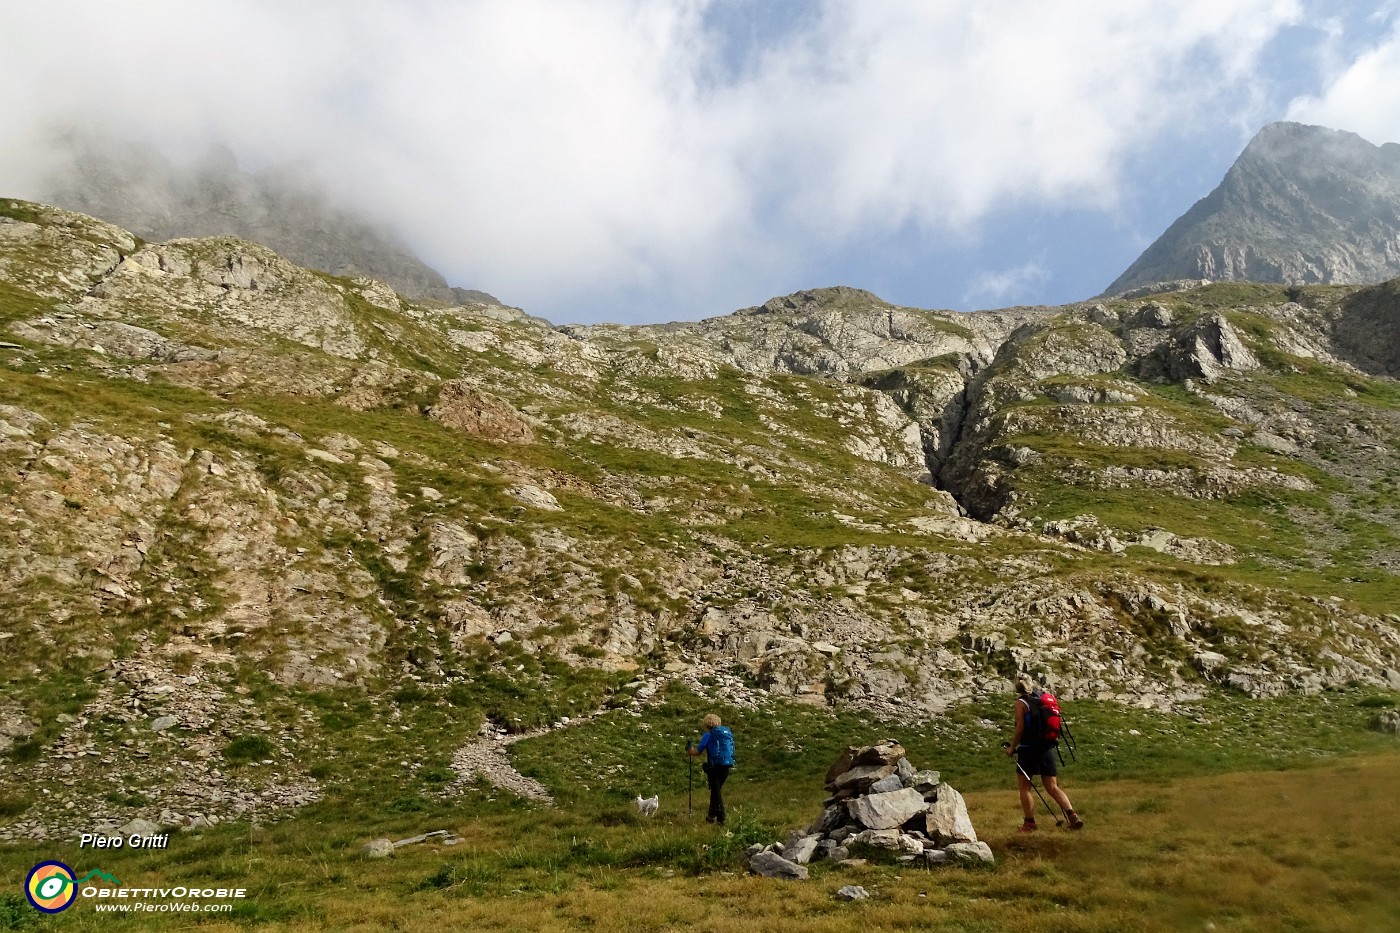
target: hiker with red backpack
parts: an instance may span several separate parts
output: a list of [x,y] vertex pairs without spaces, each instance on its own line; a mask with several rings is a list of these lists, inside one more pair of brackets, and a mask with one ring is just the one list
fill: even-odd
[[1014,708],[1014,733],[1011,743],[1006,748],[1008,757],[1014,756],[1017,761],[1019,793],[1024,816],[1020,832],[1034,832],[1037,828],[1034,812],[1032,776],[1040,775],[1046,792],[1057,802],[1064,812],[1070,829],[1078,830],[1084,825],[1066,794],[1058,785],[1057,749],[1063,725],[1057,699],[1050,693],[1036,689],[1024,678],[1018,678],[1016,685],[1017,698]]

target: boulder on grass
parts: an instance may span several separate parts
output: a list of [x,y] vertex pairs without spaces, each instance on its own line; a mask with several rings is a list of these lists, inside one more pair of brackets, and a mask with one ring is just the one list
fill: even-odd
[[962,864],[977,865],[995,865],[995,858],[988,844],[984,842],[974,843],[953,843],[947,846],[946,851],[948,860]]
[[386,838],[380,838],[372,840],[364,845],[361,850],[363,855],[368,858],[382,858],[394,855],[395,851],[395,847],[392,841]]
[[142,818],[135,818],[124,825],[116,831],[121,836],[139,835],[145,836],[157,834],[162,830],[160,825],[152,821]]
[[750,869],[756,873],[765,877],[776,878],[785,878],[797,880],[806,880],[809,876],[807,868],[792,862],[774,852],[767,851],[756,854],[750,858],[749,863]]

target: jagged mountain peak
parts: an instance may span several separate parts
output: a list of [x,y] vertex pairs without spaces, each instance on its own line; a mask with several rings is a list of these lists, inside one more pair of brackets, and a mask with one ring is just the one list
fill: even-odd
[[1171,280],[1253,281],[1289,284],[1365,284],[1400,276],[1400,144],[1374,145],[1354,133],[1296,123],[1280,122],[1265,126],[1244,149],[1219,186],[1174,223],[1104,293],[1111,295]]
[[1396,158],[1400,158],[1400,143],[1373,144],[1355,132],[1289,121],[1279,121],[1264,126],[1245,147],[1238,161],[1246,164],[1257,161],[1273,164],[1301,176],[1326,173],[1339,170],[1388,172],[1394,168]]

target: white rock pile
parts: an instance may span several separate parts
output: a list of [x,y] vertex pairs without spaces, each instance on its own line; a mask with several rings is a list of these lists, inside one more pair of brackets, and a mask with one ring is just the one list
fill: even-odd
[[897,861],[930,865],[948,863],[995,864],[990,847],[978,839],[961,794],[942,780],[938,771],[917,769],[906,756],[904,748],[892,738],[865,747],[849,746],[833,763],[826,774],[827,799],[822,813],[807,829],[790,832],[787,842],[750,849],[750,869],[768,877],[807,878],[806,863],[823,858],[835,863],[862,864],[861,852],[876,849],[895,852]]

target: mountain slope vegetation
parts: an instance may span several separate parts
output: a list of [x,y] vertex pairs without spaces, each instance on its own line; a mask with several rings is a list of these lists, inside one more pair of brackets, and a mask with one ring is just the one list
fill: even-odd
[[[1015,673],[1029,672],[1072,700],[1173,709],[1223,694],[1256,697],[1400,686],[1399,387],[1385,352],[1357,335],[1400,319],[1394,287],[1216,285],[1059,307],[962,314],[897,307],[856,289],[811,290],[698,324],[558,328],[492,302],[453,305],[409,300],[377,281],[308,271],[253,243],[223,236],[149,243],[111,224],[42,205],[0,198],[0,611],[4,618],[0,727],[12,838],[59,835],[75,811],[112,827],[134,816],[271,818],[365,781],[407,782],[415,795],[449,792],[453,749],[494,730],[516,735],[611,709],[643,713],[673,682],[747,703],[780,702],[909,721],[1006,692]],[[45,808],[29,806],[26,787],[55,788]]]

